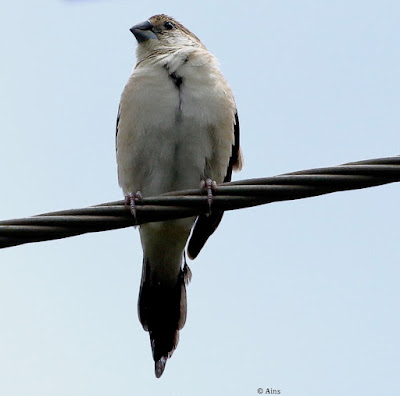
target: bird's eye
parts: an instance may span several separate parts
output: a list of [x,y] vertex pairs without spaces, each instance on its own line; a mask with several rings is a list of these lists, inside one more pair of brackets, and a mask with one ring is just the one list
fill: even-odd
[[172,22],[168,21],[167,20],[164,24],[164,27],[168,30],[170,30],[174,28],[175,26]]

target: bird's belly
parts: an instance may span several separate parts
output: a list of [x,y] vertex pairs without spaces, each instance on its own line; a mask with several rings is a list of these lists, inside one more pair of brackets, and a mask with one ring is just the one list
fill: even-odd
[[[194,82],[194,77],[184,77],[184,81],[179,89],[175,87],[170,77],[166,80],[157,73],[143,76],[138,80],[132,81],[132,88],[141,94],[130,92],[131,86],[127,86],[125,93],[129,111],[125,111],[125,118],[120,120],[121,125],[118,132],[117,147],[119,182],[125,193],[141,191],[144,196],[154,196],[167,192],[198,187],[201,180],[205,178],[215,179],[218,183],[222,182],[229,162],[233,140],[233,111],[227,111],[225,99],[213,91],[200,89]],[[218,161],[211,161],[215,157]]]
[[206,159],[211,157],[212,148],[210,136],[209,132],[206,127],[197,126],[191,121],[178,116],[174,123],[168,127],[152,131],[147,135],[148,143],[142,153],[143,159],[142,165],[144,173],[138,181],[141,190],[145,196],[149,196],[158,195],[166,192],[194,188],[198,188],[201,180],[205,177],[204,173],[205,169]]
[[[117,149],[119,181],[124,193],[141,191],[144,196],[155,196],[166,192],[199,187],[200,182],[205,176],[206,161],[211,158],[213,150],[211,128],[207,125],[200,122],[192,117],[185,117],[179,110],[178,100],[175,106],[171,106],[167,109],[156,106],[152,111],[156,114],[160,112],[165,112],[164,122],[158,122],[157,117],[147,120],[141,129],[137,128],[120,128],[118,134],[118,151]],[[133,121],[130,125],[135,125]]]

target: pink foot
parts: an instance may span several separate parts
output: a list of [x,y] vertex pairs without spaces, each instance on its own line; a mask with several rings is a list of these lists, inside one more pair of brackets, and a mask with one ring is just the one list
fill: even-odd
[[217,187],[217,183],[211,179],[209,178],[205,180],[202,180],[200,183],[200,188],[206,191],[207,193],[207,197],[209,208],[209,215],[211,212],[211,207],[213,200],[213,191],[216,191]]
[[143,197],[140,191],[138,191],[134,194],[130,192],[125,196],[125,204],[129,206],[131,213],[133,216],[135,220],[136,223],[137,221],[136,206],[135,199],[141,200],[144,198]]

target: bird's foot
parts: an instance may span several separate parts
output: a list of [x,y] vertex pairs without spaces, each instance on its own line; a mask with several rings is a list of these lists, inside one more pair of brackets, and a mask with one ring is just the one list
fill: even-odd
[[207,193],[207,198],[209,209],[208,215],[209,214],[211,214],[211,207],[213,200],[213,191],[216,191],[217,187],[217,182],[209,178],[205,180],[203,180],[201,181],[200,186],[201,189],[206,191]]
[[144,198],[143,197],[140,191],[138,191],[134,194],[130,192],[125,196],[125,204],[129,206],[131,214],[134,217],[136,224],[137,222],[136,203],[135,200],[141,200]]

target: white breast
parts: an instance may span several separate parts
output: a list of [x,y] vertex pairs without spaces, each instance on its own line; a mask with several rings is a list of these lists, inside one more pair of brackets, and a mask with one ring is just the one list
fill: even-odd
[[[119,182],[125,193],[141,191],[144,196],[158,195],[167,191],[198,187],[201,179],[208,178],[221,182],[225,176],[234,139],[233,132],[235,105],[231,91],[218,69],[215,58],[205,50],[195,50],[188,56],[183,54],[167,57],[157,62],[143,63],[136,68],[122,94],[117,142],[117,155]],[[183,79],[181,84],[178,88],[170,74]]]

